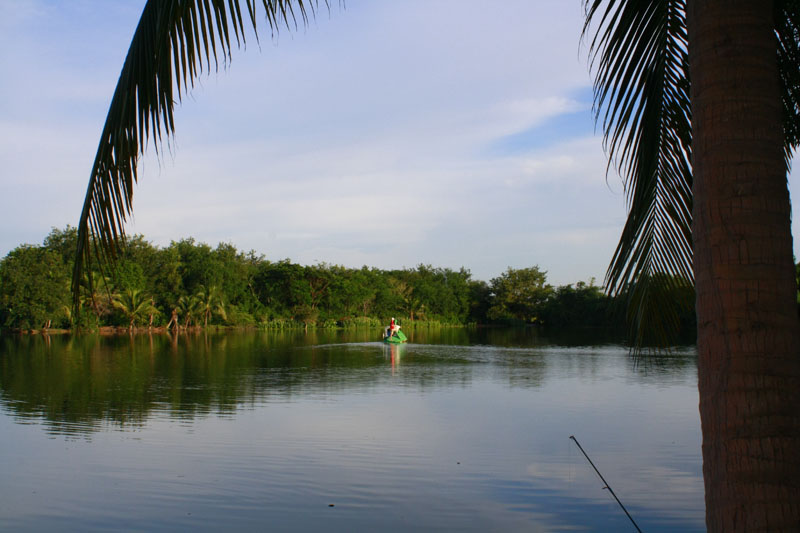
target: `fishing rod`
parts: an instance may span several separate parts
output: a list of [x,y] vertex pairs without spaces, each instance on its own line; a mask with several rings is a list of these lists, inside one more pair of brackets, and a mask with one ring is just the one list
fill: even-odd
[[625,513],[639,533],[643,533],[627,510],[604,478],[600,472],[579,443],[575,437],[572,434],[569,438],[573,440],[600,478],[604,484],[604,489],[608,489],[611,494]]

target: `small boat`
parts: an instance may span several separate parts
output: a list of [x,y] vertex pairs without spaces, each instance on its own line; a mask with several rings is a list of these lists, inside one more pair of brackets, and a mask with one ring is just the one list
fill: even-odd
[[393,316],[389,326],[385,328],[383,335],[384,342],[389,343],[396,344],[403,343],[407,341],[407,337],[400,330],[400,326],[396,322]]
[[407,342],[407,338],[402,331],[398,330],[393,334],[389,336],[384,335],[383,342],[392,344],[396,344],[403,343]]

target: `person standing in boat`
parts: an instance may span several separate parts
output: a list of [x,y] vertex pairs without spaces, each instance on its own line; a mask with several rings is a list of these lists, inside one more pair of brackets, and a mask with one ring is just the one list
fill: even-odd
[[386,328],[385,335],[387,338],[397,334],[395,333],[400,330],[400,326],[396,324],[395,319],[393,316],[390,323],[390,326]]

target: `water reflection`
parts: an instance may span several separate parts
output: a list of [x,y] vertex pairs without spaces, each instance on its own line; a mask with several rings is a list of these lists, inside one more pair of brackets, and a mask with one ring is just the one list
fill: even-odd
[[[560,346],[530,329],[517,331],[452,329],[412,331],[406,345],[384,345],[375,332],[311,332],[117,336],[0,337],[0,456],[7,460],[0,486],[0,522],[12,529],[162,529],[225,529],[326,530],[330,531],[436,529],[483,531],[627,530],[626,520],[567,437],[575,433],[645,531],[702,530],[702,487],[694,353],[678,349],[667,359],[645,364],[631,360],[623,348],[598,342],[575,347]],[[87,517],[68,528],[64,517]],[[50,501],[45,516],[36,502]]]
[[394,375],[399,367],[402,353],[405,348],[405,346],[401,344],[387,343],[384,347],[384,351],[387,352],[391,363],[392,373]]
[[[515,349],[523,340],[532,341],[531,330],[513,331],[490,330],[479,336],[499,343],[494,345],[469,345],[469,329],[439,330],[439,337],[434,339],[431,331],[411,332],[410,337],[442,341],[460,341],[460,344],[390,345],[369,341],[369,332],[351,333],[349,338],[340,332],[320,333],[263,333],[108,336],[8,336],[0,338],[0,399],[7,409],[22,420],[46,419],[50,432],[90,432],[102,429],[104,421],[131,428],[142,426],[152,411],[165,411],[175,417],[189,420],[200,415],[233,413],[242,406],[277,398],[287,400],[310,391],[329,392],[389,386],[413,387],[423,391],[432,387],[469,386],[475,368],[490,367],[489,374],[513,387],[538,387],[550,376],[599,380],[608,368],[601,363],[610,352],[618,353],[619,347],[574,348],[538,346]],[[633,363],[629,381],[665,385],[685,380],[695,371],[692,352],[676,352],[657,362]]]

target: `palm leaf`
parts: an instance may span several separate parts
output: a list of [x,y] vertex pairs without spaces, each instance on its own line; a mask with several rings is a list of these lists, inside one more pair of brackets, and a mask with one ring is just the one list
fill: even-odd
[[[238,47],[245,43],[245,19],[256,29],[258,16],[257,0],[148,0],[136,29],[119,77],[99,143],[78,225],[78,245],[72,283],[74,305],[77,310],[80,283],[85,269],[94,258],[101,264],[112,262],[125,235],[124,225],[132,210],[133,185],[137,180],[137,161],[152,138],[156,150],[174,134],[174,107],[204,71],[219,68],[220,59],[225,64],[230,60],[233,43]],[[317,8],[317,0],[260,0],[267,23],[273,33],[282,28],[297,28],[298,18],[304,25]]]
[[627,220],[606,276],[606,289],[627,304],[632,343],[638,347],[646,345],[668,346],[680,328],[680,316],[692,302],[691,293],[683,289],[693,286],[691,224],[692,195],[691,152],[691,116],[688,73],[687,35],[685,20],[685,0],[587,0],[584,37],[596,23],[596,31],[590,46],[591,65],[596,72],[594,84],[594,107],[597,121],[601,120],[605,147],[610,155],[609,164],[623,177],[629,211]]
[[[585,36],[595,21],[597,29],[590,46],[591,63],[596,72],[594,87],[594,107],[598,121],[602,118],[605,147],[610,154],[609,169],[614,163],[626,186],[629,214],[606,277],[607,290],[625,301],[634,345],[641,348],[644,344],[669,345],[678,331],[680,314],[691,306],[693,284],[691,232],[691,115],[690,111],[685,0],[586,0]],[[777,0],[775,4],[775,28],[777,40],[777,58],[781,80],[787,169],[800,137],[800,0]]]
[[783,0],[775,3],[775,12],[774,16],[778,41],[778,65],[782,89],[783,118],[787,169],[794,151],[800,142],[800,67],[800,8],[800,0]]

